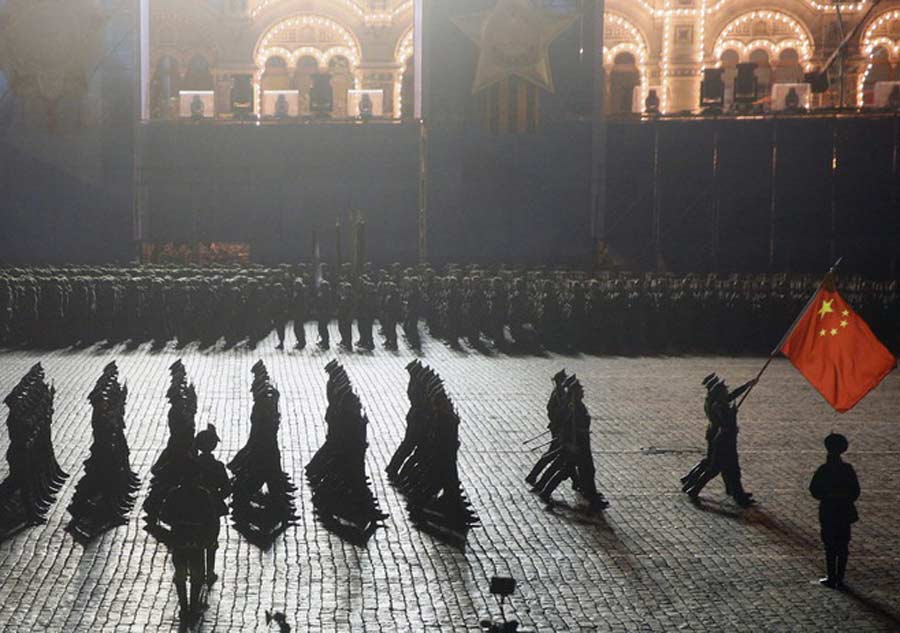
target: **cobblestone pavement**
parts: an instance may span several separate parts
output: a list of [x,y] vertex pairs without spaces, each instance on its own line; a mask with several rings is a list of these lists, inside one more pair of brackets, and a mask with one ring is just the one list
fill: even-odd
[[[487,589],[491,574],[511,575],[520,581],[513,606],[522,623],[540,631],[900,631],[900,424],[900,375],[893,375],[854,411],[843,416],[834,413],[785,360],[777,361],[742,409],[740,442],[746,487],[761,501],[757,508],[742,512],[725,497],[720,479],[706,487],[700,509],[679,492],[678,479],[699,457],[704,431],[701,378],[715,369],[734,386],[756,374],[759,359],[683,358],[512,357],[453,351],[428,339],[421,357],[443,375],[462,417],[460,467],[465,488],[483,523],[462,552],[410,527],[401,498],[386,483],[381,471],[404,433],[406,364],[414,355],[411,351],[365,353],[277,352],[272,338],[255,350],[99,350],[35,353],[14,351],[0,354],[0,390],[4,395],[34,362],[41,360],[57,388],[54,440],[62,466],[72,475],[45,524],[0,545],[0,632],[175,631],[177,605],[167,551],[143,533],[139,514],[84,550],[63,532],[69,502],[90,442],[89,389],[106,363],[115,358],[130,388],[126,420],[134,467],[142,476],[146,493],[149,467],[165,443],[167,367],[181,356],[199,392],[198,427],[214,421],[223,439],[219,454],[225,461],[243,444],[248,433],[250,366],[262,357],[282,393],[284,468],[303,484],[302,467],[324,439],[325,363],[335,355],[345,364],[371,420],[368,466],[377,494],[391,518],[364,549],[343,543],[316,524],[305,484],[297,497],[302,521],[265,553],[246,543],[232,528],[223,529],[220,562],[222,579],[212,593],[203,631],[265,632],[264,610],[284,610],[296,631],[470,631],[496,607]],[[592,520],[571,507],[548,512],[522,481],[536,456],[524,449],[521,442],[543,430],[551,375],[563,366],[577,373],[586,387],[586,402],[594,418],[593,442],[598,480],[612,504],[601,520]],[[832,428],[850,436],[848,459],[857,469],[863,489],[851,550],[848,593],[829,592],[813,582],[822,572],[815,504],[806,491],[810,476],[824,457],[821,441]],[[574,494],[564,485],[556,495],[576,505]]]

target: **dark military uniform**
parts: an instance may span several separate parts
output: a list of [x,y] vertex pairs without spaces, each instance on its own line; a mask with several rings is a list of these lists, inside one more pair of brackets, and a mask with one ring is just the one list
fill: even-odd
[[851,539],[851,525],[859,519],[855,504],[860,495],[860,487],[855,471],[851,465],[843,461],[839,455],[846,450],[847,444],[846,439],[838,435],[832,435],[825,440],[829,451],[827,462],[818,468],[809,486],[811,495],[820,502],[819,507],[820,534],[825,550],[828,576],[821,582],[830,587],[838,587],[843,585],[849,551],[849,543]]

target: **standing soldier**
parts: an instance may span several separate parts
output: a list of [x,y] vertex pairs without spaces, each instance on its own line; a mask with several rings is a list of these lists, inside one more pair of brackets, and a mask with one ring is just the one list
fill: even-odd
[[339,284],[338,288],[336,312],[337,312],[338,329],[340,334],[340,347],[349,351],[353,350],[352,332],[353,314],[353,304],[352,287],[349,282],[344,281]]
[[385,348],[392,351],[398,350],[397,337],[397,325],[401,318],[401,302],[398,290],[396,285],[393,281],[389,281],[384,286],[381,310],[380,322],[385,336]]
[[300,350],[304,349],[306,345],[305,324],[307,317],[307,290],[302,277],[298,277],[293,281],[291,301],[291,311],[293,319],[293,328],[296,339],[295,349]]
[[451,275],[448,279],[448,285],[445,300],[445,335],[451,347],[455,349],[459,347],[459,340],[461,333],[463,317],[462,310],[463,296],[460,290],[458,278]]
[[521,277],[517,277],[513,283],[513,292],[510,299],[509,318],[510,332],[515,343],[520,346],[530,344],[534,342],[533,331],[530,326],[531,320],[531,314],[529,298],[524,281]]
[[324,280],[320,282],[316,295],[315,304],[314,308],[316,316],[319,338],[318,345],[321,349],[326,350],[330,348],[330,340],[328,328],[332,315],[333,309],[333,296],[330,283]]
[[271,317],[279,342],[276,349],[283,350],[285,341],[287,324],[290,319],[291,308],[290,303],[291,298],[283,284],[279,282],[272,285],[269,299],[271,307]]
[[420,285],[420,281],[418,277],[408,277],[406,283],[407,287],[406,291],[405,308],[403,327],[404,333],[409,344],[413,349],[420,349],[421,341],[419,331],[419,321],[421,317],[423,301]]
[[855,504],[860,495],[860,488],[857,476],[852,466],[842,460],[841,455],[848,449],[848,440],[842,435],[831,433],[825,440],[825,446],[828,453],[826,463],[818,468],[809,486],[812,496],[820,502],[819,510],[820,532],[825,549],[827,576],[818,581],[826,587],[843,589],[845,572],[849,553],[848,548],[851,537],[851,525],[859,519]]
[[357,315],[357,326],[359,333],[359,340],[356,345],[363,349],[370,351],[374,350],[373,330],[376,310],[375,301],[375,287],[373,283],[366,278],[362,278],[359,283],[358,288],[358,295],[356,303]]
[[509,299],[506,284],[500,277],[496,277],[491,280],[490,285],[489,312],[488,311],[489,334],[494,344],[498,350],[503,350],[506,346],[505,328],[509,310]]

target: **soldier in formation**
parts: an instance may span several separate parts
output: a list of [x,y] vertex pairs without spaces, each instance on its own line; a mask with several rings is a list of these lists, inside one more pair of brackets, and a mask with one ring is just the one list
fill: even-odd
[[0,542],[28,526],[44,524],[47,513],[68,476],[58,464],[53,446],[51,430],[55,389],[47,384],[42,366],[38,363],[27,373],[4,400],[10,411],[7,421],[9,444],[6,455],[10,474],[0,485]]
[[[285,346],[288,321],[294,322],[295,347],[305,347],[305,322],[314,320],[320,325],[320,337],[330,320],[357,321],[361,349],[375,347],[368,332],[377,318],[386,337],[385,346],[394,347],[391,324],[402,325],[409,345],[416,347],[418,318],[423,316],[431,334],[452,346],[484,346],[485,337],[497,347],[505,345],[507,328],[514,344],[527,350],[537,346],[607,355],[697,354],[768,354],[820,283],[820,276],[792,274],[718,275],[602,272],[591,278],[583,272],[449,266],[439,272],[426,265],[403,270],[398,264],[379,271],[367,263],[357,276],[351,268],[323,269],[325,286],[317,283],[311,266],[300,265],[231,267],[155,265],[136,267],[86,267],[0,268],[0,346],[54,347],[131,339],[134,343],[153,339],[158,345],[177,337],[180,344],[195,340],[209,346],[223,338],[230,344],[261,341],[275,329],[279,346]],[[896,281],[869,280],[858,276],[843,278],[841,292],[890,349],[900,349],[900,295]],[[352,300],[348,302],[341,284],[350,284]]]
[[745,491],[742,484],[737,444],[738,429],[737,422],[737,407],[733,402],[755,385],[755,379],[730,392],[724,381],[713,373],[703,379],[703,385],[707,390],[704,409],[708,422],[706,434],[707,450],[705,457],[682,479],[682,490],[695,500],[708,482],[721,473],[725,485],[727,494],[733,497],[736,503],[742,507],[748,507],[754,504],[753,495]]
[[281,453],[278,441],[278,435],[281,419],[279,408],[280,393],[272,383],[264,364],[260,360],[253,368],[253,381],[252,385],[253,403],[248,441],[229,463],[227,468],[233,473],[233,490],[232,515],[234,527],[249,540],[262,547],[266,547],[296,520],[294,500],[295,487],[290,478],[282,469]]
[[566,420],[566,412],[565,384],[568,377],[564,369],[552,377],[553,387],[547,406],[548,424],[547,428],[551,438],[546,450],[526,477],[526,483],[532,486],[536,486],[539,476],[553,461],[561,448],[560,437],[563,426]]
[[368,539],[388,516],[380,510],[377,500],[372,492],[365,468],[368,419],[344,369],[334,360],[325,367],[328,377],[326,390],[328,405],[325,416],[327,430],[325,442],[306,467],[306,476],[313,493],[312,498],[316,514],[326,527],[354,541],[363,542]]
[[150,491],[143,505],[145,515],[146,529],[152,534],[160,538],[164,537],[165,531],[159,531],[158,520],[163,501],[169,492],[181,483],[194,458],[194,445],[196,430],[197,395],[194,385],[188,381],[186,369],[180,359],[170,367],[170,384],[166,396],[169,402],[168,421],[169,437],[165,448],[151,468]]
[[431,369],[416,361],[408,366],[410,381],[408,388],[410,407],[406,422],[412,425],[390,463],[387,473],[391,483],[406,496],[409,515],[414,524],[427,530],[434,529],[459,538],[479,522],[466,498],[459,478],[457,456],[460,443],[458,435],[459,417],[443,385],[441,378]]
[[860,486],[854,468],[848,463],[844,462],[841,456],[848,448],[848,441],[843,435],[831,433],[825,440],[827,455],[826,463],[818,468],[809,486],[810,493],[819,503],[820,534],[825,550],[827,576],[821,579],[820,583],[826,587],[843,589],[851,536],[851,525],[859,520],[855,504],[860,495]]
[[587,500],[591,510],[598,511],[608,507],[608,503],[596,487],[590,432],[591,418],[583,402],[584,390],[576,376],[566,376],[564,371],[554,375],[554,386],[547,408],[549,423],[548,428],[552,437],[548,450],[539,460],[526,479],[544,502],[551,504],[553,491],[566,479],[571,480],[573,489]]
[[128,393],[127,386],[120,384],[117,364],[113,362],[106,366],[89,396],[93,411],[91,421],[93,440],[88,459],[84,463],[84,474],[77,484],[72,502],[68,508],[72,518],[66,529],[77,542],[88,543],[107,530],[127,522],[127,517],[134,505],[136,494],[140,487],[140,479],[130,466],[130,453],[125,433],[125,407]]

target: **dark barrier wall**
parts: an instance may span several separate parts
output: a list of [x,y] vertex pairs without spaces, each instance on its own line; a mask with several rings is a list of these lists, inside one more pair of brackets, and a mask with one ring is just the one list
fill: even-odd
[[609,178],[607,221],[611,251],[631,267],[679,271],[786,271],[813,272],[827,269],[837,256],[845,257],[844,270],[883,276],[896,275],[896,261],[900,248],[900,216],[898,166],[898,118],[888,117],[850,118],[787,117],[752,120],[677,120],[635,123],[615,122],[610,125],[608,156]]
[[[591,64],[589,56],[580,56],[579,49],[591,50],[577,21],[555,39],[548,52],[555,92],[541,91],[538,128],[530,134],[493,134],[485,123],[519,107],[495,86],[473,95],[479,56],[485,52],[458,27],[458,18],[492,10],[495,3],[485,0],[426,1],[424,10],[425,110],[428,120],[428,257],[436,263],[459,261],[488,263],[585,265],[591,258],[590,211],[591,126],[587,120],[591,101]],[[571,14],[574,2],[542,2],[545,8]]]
[[0,262],[13,263],[109,262],[127,260],[133,252],[131,224],[134,143],[133,139],[135,68],[133,3],[106,0],[102,3],[107,12],[106,28],[103,33],[102,58],[88,73],[88,95],[83,98],[64,98],[59,105],[55,130],[48,129],[47,104],[43,99],[16,97],[0,79]]
[[418,211],[419,129],[417,124],[324,125],[178,125],[159,123],[142,127],[144,154],[141,180],[145,189],[144,203],[146,212],[145,239],[158,243],[200,239],[251,243],[254,261],[289,262],[312,258],[312,232],[318,230],[322,256],[331,259],[335,250],[335,222],[340,219],[343,225],[343,256],[346,261],[350,254],[349,213],[358,210],[366,220],[367,255],[375,262],[417,261]]

